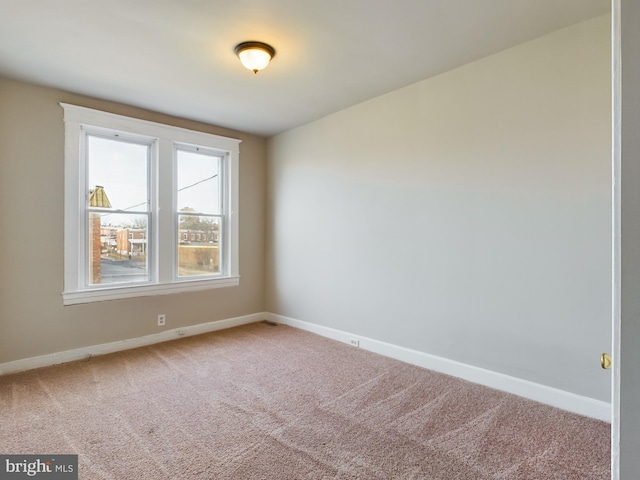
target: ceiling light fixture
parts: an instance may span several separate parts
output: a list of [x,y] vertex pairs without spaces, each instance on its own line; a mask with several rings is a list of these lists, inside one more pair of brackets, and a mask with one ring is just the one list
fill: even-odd
[[255,74],[268,66],[271,60],[275,55],[275,49],[269,45],[261,42],[253,41],[239,43],[234,49],[241,62],[247,69],[252,70]]

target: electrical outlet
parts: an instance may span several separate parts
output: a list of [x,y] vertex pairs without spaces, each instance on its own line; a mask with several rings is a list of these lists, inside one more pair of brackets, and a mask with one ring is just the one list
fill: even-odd
[[164,326],[166,322],[166,319],[165,314],[159,314],[157,320],[157,325],[160,326]]
[[354,346],[359,348],[359,339],[357,339],[351,338],[349,341],[350,345]]

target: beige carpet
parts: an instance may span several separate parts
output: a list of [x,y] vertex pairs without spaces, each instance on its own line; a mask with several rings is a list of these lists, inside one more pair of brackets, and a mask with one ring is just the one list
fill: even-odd
[[286,326],[259,323],[62,365],[0,377],[0,454],[79,454],[80,479],[173,479],[515,479],[602,480],[610,478],[609,425],[373,354]]

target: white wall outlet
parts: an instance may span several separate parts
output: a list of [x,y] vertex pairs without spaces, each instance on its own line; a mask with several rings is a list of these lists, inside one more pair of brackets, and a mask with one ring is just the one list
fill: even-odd
[[166,322],[166,319],[165,314],[159,314],[157,318],[157,325],[160,326],[164,326]]
[[359,339],[357,339],[351,338],[349,341],[350,345],[354,346],[359,348]]

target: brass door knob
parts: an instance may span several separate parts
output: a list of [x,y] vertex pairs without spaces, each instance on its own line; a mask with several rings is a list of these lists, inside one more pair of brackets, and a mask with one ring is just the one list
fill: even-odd
[[610,369],[612,366],[612,359],[610,355],[606,353],[602,353],[601,358],[601,367],[604,369]]

